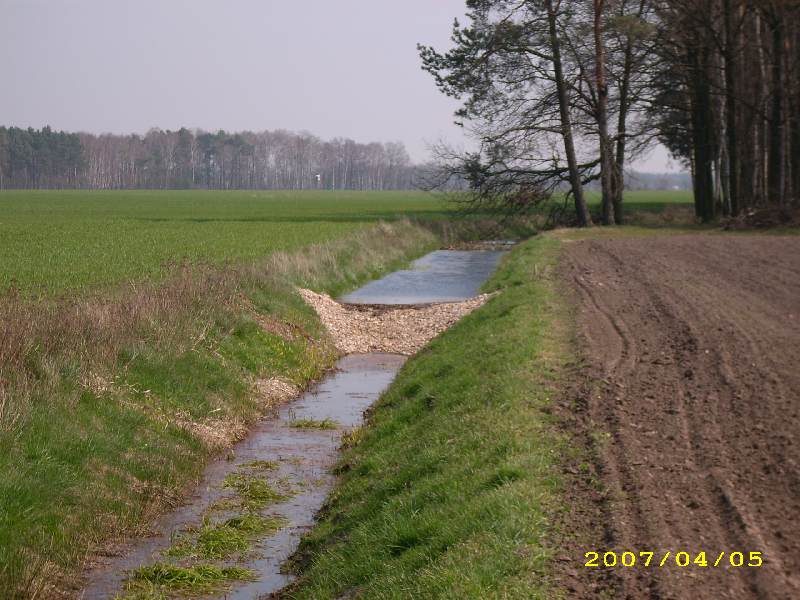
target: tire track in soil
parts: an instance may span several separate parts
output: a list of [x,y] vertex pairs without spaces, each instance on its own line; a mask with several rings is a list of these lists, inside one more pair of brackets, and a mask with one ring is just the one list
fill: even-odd
[[608,581],[615,594],[630,598],[800,598],[800,453],[799,377],[797,351],[800,339],[800,238],[771,236],[678,236],[657,238],[590,241],[568,244],[561,273],[577,292],[582,349],[589,365],[581,385],[592,426],[610,435],[609,442],[596,448],[599,458],[598,472],[609,493],[602,521],[593,527],[610,531],[611,547],[585,548],[603,550],[718,552],[763,551],[766,564],[760,568],[618,569]]

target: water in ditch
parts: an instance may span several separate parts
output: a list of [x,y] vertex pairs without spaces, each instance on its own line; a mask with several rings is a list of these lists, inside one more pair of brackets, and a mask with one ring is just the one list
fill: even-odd
[[[338,361],[336,370],[320,383],[258,424],[245,440],[236,445],[228,458],[220,458],[207,468],[201,483],[183,505],[160,519],[152,528],[158,534],[137,541],[125,555],[112,558],[89,575],[90,583],[81,596],[86,600],[113,598],[121,592],[126,578],[133,569],[163,560],[163,554],[180,534],[201,523],[205,515],[219,522],[234,514],[212,509],[232,494],[222,486],[227,475],[246,472],[254,461],[268,461],[275,466],[262,475],[291,497],[266,507],[261,514],[282,518],[286,524],[275,534],[260,541],[254,553],[235,565],[253,570],[259,578],[251,582],[236,582],[222,595],[230,599],[253,599],[265,597],[291,582],[291,576],[282,571],[282,565],[296,549],[301,537],[314,525],[314,518],[334,484],[331,468],[336,459],[342,435],[360,424],[365,411],[390,384],[405,360],[402,355],[375,354],[348,355]],[[345,302],[371,304],[419,304],[463,300],[475,296],[480,286],[493,272],[504,252],[496,250],[474,251],[436,251],[414,262],[410,270],[396,272],[368,284],[343,298]],[[332,429],[297,428],[301,420],[329,421],[336,426]]]
[[[201,483],[184,505],[161,519],[153,528],[159,535],[143,539],[128,554],[114,559],[97,572],[82,597],[86,599],[112,598],[120,591],[128,571],[160,560],[160,554],[170,546],[174,536],[199,523],[213,505],[232,495],[221,485],[228,474],[248,470],[247,466],[255,461],[271,461],[278,466],[265,474],[271,482],[280,482],[278,488],[290,490],[291,498],[264,509],[264,515],[281,517],[289,523],[274,535],[262,541],[257,548],[257,558],[238,564],[259,574],[258,581],[238,583],[225,594],[225,598],[258,598],[284,587],[291,578],[281,572],[281,565],[296,548],[302,535],[313,525],[314,517],[332,487],[334,478],[329,469],[334,463],[342,434],[360,424],[364,412],[390,383],[405,360],[403,356],[387,354],[347,355],[338,361],[336,371],[318,385],[278,411],[275,417],[260,422],[247,438],[234,447],[233,460],[220,459],[209,466]],[[303,420],[326,421],[336,423],[336,429],[304,429],[292,425]],[[213,514],[216,521],[226,518],[225,512]]]
[[432,252],[413,262],[409,269],[394,272],[380,279],[373,281],[339,299],[343,302],[351,304],[371,304],[404,305],[452,302],[468,299],[477,295],[481,286],[495,270],[501,258],[505,254],[505,250],[478,250],[470,251],[448,250],[441,250]]

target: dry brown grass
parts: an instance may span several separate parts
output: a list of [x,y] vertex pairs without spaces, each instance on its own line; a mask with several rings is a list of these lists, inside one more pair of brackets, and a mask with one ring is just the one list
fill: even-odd
[[97,391],[108,386],[120,348],[144,340],[156,346],[168,343],[192,344],[198,339],[184,337],[190,327],[186,317],[195,322],[209,322],[212,313],[232,305],[237,294],[235,274],[201,268],[177,270],[164,284],[146,283],[127,287],[105,296],[32,301],[13,295],[0,298],[0,431],[13,429],[21,421],[34,398],[48,396],[59,385],[65,368],[76,371],[75,376],[82,385]]
[[[319,287],[348,281],[404,257],[413,246],[435,243],[433,235],[405,221],[392,224],[382,223],[354,234],[347,239],[310,246],[298,252],[276,252],[258,263],[238,268],[214,269],[205,266],[179,267],[163,282],[131,284],[102,295],[32,301],[13,293],[0,297],[0,431],[9,431],[22,422],[29,406],[36,398],[51,395],[60,383],[64,369],[75,370],[76,381],[95,391],[105,391],[111,385],[120,349],[141,342],[157,347],[165,344],[190,347],[202,342],[214,317],[220,310],[257,312],[243,292],[252,288],[284,288],[290,284]],[[308,335],[300,326],[268,315],[258,315],[257,319],[266,330],[283,336]]]

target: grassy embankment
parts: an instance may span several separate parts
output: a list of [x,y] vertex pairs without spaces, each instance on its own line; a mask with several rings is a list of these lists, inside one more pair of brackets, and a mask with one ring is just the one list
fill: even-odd
[[558,433],[548,410],[563,367],[570,358],[571,331],[568,310],[559,299],[553,274],[559,241],[550,235],[534,238],[513,251],[486,289],[499,291],[499,295],[438,338],[408,363],[375,407],[366,425],[353,436],[339,463],[340,482],[324,510],[320,525],[305,539],[296,558],[300,579],[287,595],[292,598],[339,598],[351,592],[366,598],[554,598],[549,566],[559,532],[551,519],[558,512],[561,486],[559,463],[572,452],[567,439]]
[[[222,267],[195,264],[169,270],[151,260],[144,270],[125,271],[125,258],[134,245],[117,230],[110,234],[99,224],[82,225],[79,217],[67,229],[87,227],[110,244],[108,258],[88,252],[95,270],[108,263],[109,272],[84,271],[101,281],[98,287],[73,286],[72,274],[59,274],[52,290],[71,290],[71,296],[33,298],[23,292],[37,289],[33,278],[21,294],[5,294],[0,300],[0,597],[51,595],[54,584],[64,591],[76,583],[86,556],[119,538],[134,534],[156,514],[169,507],[200,474],[207,460],[242,434],[266,408],[258,383],[277,376],[299,387],[320,376],[337,357],[316,316],[293,291],[296,284],[336,293],[401,264],[438,244],[433,233],[404,221],[376,226],[360,220],[359,210],[342,221],[348,226],[331,234],[335,239],[285,252],[262,246],[262,257]],[[149,272],[151,280],[138,278],[126,287],[103,284]],[[285,225],[279,222],[260,229],[260,236],[279,235]],[[50,268],[44,248],[38,259],[45,273]],[[310,218],[305,224],[312,240],[318,223]],[[90,237],[88,228],[73,245],[77,248]],[[52,262],[64,267],[71,261],[56,257]],[[157,249],[168,256],[175,252],[173,247]],[[59,248],[57,235],[46,248]],[[42,227],[59,229],[59,223],[49,222]],[[3,240],[6,248],[22,242]],[[220,232],[210,229],[201,236]]]

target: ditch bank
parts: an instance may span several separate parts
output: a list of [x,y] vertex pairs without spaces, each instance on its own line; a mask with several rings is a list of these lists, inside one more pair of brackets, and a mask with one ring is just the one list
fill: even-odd
[[[125,550],[131,540],[147,536],[160,515],[173,510],[201,479],[206,465],[224,453],[277,404],[323,376],[335,364],[338,353],[313,310],[295,292],[298,285],[334,294],[397,268],[441,243],[428,229],[403,221],[366,226],[344,237],[291,252],[275,252],[254,263],[221,267],[183,264],[161,281],[148,281],[56,299],[32,299],[0,294],[0,510],[0,598],[75,598],[80,596],[88,570]],[[250,520],[240,526],[267,526]]]
[[336,478],[331,474],[340,446],[357,443],[363,414],[385,390],[407,358],[463,316],[483,305],[490,296],[475,294],[496,267],[505,252],[495,249],[472,251],[436,251],[415,262],[409,270],[397,271],[342,298],[350,303],[339,303],[327,295],[301,289],[301,297],[315,309],[339,352],[347,356],[339,360],[332,375],[295,400],[278,408],[222,459],[209,465],[199,486],[184,504],[162,518],[153,529],[159,532],[137,543],[129,552],[108,561],[94,571],[81,597],[88,600],[98,598],[184,595],[235,598],[258,598],[278,591],[293,580],[283,569],[284,562],[294,553],[332,489]]
[[369,410],[367,426],[345,444],[336,465],[337,481],[318,518],[288,565],[298,578],[275,597],[288,599],[329,600],[345,598],[490,598],[548,599],[560,596],[553,567],[573,529],[558,517],[565,511],[562,463],[566,456],[582,460],[573,439],[560,431],[553,408],[567,366],[573,359],[569,307],[562,300],[554,270],[561,244],[550,235],[541,235],[516,246],[482,289],[497,292],[491,301],[465,317],[445,333],[437,337],[405,364],[390,387]]

